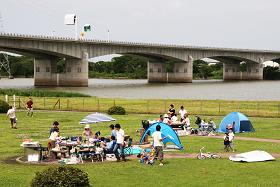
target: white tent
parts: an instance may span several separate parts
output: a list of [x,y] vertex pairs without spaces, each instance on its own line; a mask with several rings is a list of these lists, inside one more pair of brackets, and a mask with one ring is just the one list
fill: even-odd
[[232,161],[241,162],[257,162],[266,161],[275,160],[275,158],[267,152],[263,151],[255,150],[257,151],[253,151],[239,154],[231,156],[228,158]]

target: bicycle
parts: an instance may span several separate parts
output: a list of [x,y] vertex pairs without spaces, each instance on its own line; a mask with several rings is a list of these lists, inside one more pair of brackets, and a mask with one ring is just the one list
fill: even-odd
[[206,147],[202,147],[200,150],[200,152],[197,156],[197,159],[201,159],[199,160],[208,158],[215,159],[219,159],[222,157],[220,155],[213,153],[203,153],[202,150]]

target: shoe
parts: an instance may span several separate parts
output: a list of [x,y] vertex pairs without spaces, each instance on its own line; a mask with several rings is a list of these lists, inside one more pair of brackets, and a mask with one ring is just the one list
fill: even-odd
[[161,163],[160,162],[159,166],[163,166],[165,164]]
[[126,159],[122,159],[123,163],[124,162],[128,161]]
[[12,127],[15,129],[17,129],[17,127]]

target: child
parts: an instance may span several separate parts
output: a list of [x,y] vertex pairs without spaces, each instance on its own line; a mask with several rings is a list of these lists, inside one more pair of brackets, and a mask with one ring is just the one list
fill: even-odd
[[152,134],[153,140],[153,145],[155,149],[155,158],[159,158],[158,159],[160,162],[159,166],[163,166],[163,143],[162,141],[167,137],[162,138],[162,133],[160,132],[161,128],[161,126],[159,125],[156,126],[156,131]]
[[224,149],[227,153],[229,151],[230,147],[229,133],[225,133],[224,138]]
[[233,153],[234,151],[234,146],[233,142],[234,138],[234,131],[233,130],[229,130],[229,134],[228,132],[229,138],[229,148],[230,148]]

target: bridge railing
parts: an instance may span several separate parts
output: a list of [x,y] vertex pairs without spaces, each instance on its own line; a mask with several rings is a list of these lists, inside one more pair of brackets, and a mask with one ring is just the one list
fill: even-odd
[[[91,97],[73,98],[67,98],[63,97],[59,98],[51,97],[33,97],[34,107],[35,110],[71,111],[100,112],[107,112],[109,108],[115,105],[121,106],[126,109],[127,113],[146,114],[163,114],[167,112],[170,104],[174,104],[178,112],[180,107],[182,104],[191,115],[198,114],[198,115],[215,116],[223,116],[231,112],[236,111],[241,112],[249,116],[270,117],[280,117],[280,102],[266,101],[240,101],[206,100],[179,100],[167,99],[149,100],[141,99],[137,100],[123,99],[112,99]],[[25,104],[29,97],[16,97],[15,103],[17,108],[21,109],[25,109]],[[14,101],[9,99],[9,104],[13,105]]]

